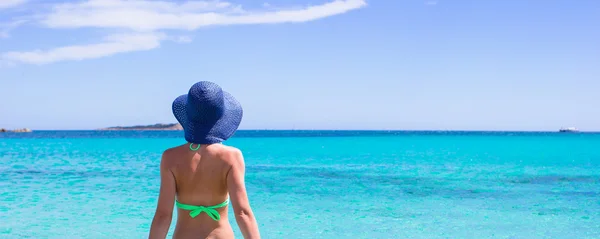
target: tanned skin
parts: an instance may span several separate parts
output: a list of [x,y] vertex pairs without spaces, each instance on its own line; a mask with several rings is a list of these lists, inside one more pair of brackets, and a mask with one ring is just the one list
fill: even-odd
[[[211,206],[224,202],[229,196],[230,204],[233,208],[236,221],[245,239],[261,239],[257,223],[249,202],[245,185],[245,163],[241,151],[233,147],[217,144],[203,145],[196,151],[192,151],[189,144],[168,149],[163,153],[160,165],[160,189],[156,211],[152,223],[148,239],[162,239],[166,238],[172,219],[174,205],[176,197],[179,202],[186,204],[202,206]],[[216,209],[220,215],[220,220],[216,221],[203,213],[194,218],[190,217],[189,211],[178,209],[178,215],[177,222],[173,236],[174,239],[200,238],[215,239],[231,239],[235,237],[228,219],[228,206]]]

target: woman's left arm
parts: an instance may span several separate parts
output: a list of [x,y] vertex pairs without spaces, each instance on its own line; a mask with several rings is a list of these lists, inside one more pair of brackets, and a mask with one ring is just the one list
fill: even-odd
[[156,211],[150,228],[149,239],[162,239],[166,238],[172,219],[176,190],[176,185],[174,176],[170,169],[169,165],[165,156],[166,151],[162,156],[160,166],[160,189]]

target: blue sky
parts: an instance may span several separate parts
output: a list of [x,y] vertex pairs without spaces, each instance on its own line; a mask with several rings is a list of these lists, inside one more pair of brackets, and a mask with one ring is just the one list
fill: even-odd
[[583,130],[600,130],[600,27],[600,0],[565,1],[444,0],[432,1],[413,0],[375,1],[350,0],[210,1],[135,1],[111,0],[70,1],[0,0],[0,127],[11,128],[27,127],[35,129],[91,129],[116,125],[130,125],[176,122],[169,109],[174,98],[185,93],[193,83],[203,80],[215,81],[232,94],[243,104],[245,113],[241,129],[375,129],[478,130],[555,130],[562,126],[575,126]]

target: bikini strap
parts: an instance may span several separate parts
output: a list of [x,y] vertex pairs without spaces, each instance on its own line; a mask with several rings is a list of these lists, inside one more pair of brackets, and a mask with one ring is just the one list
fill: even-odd
[[196,148],[191,147],[193,146],[193,143],[190,143],[189,148],[191,149],[189,150],[196,151],[201,147],[200,143],[199,145],[198,143]]

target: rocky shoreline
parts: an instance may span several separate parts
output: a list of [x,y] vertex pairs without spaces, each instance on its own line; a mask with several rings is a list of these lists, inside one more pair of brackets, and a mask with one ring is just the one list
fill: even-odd
[[27,128],[16,129],[14,130],[9,130],[4,128],[0,128],[0,133],[10,132],[19,133],[27,133],[32,132],[32,130]]
[[[106,131],[129,130],[139,130],[146,131],[155,130],[159,131],[162,130],[183,130],[183,127],[179,123],[175,123],[167,124],[157,123],[159,124],[147,125],[125,126],[117,126],[105,128],[98,129],[96,130]],[[33,131],[28,128],[23,128],[10,130],[5,128],[0,128],[0,133],[29,133]]]

